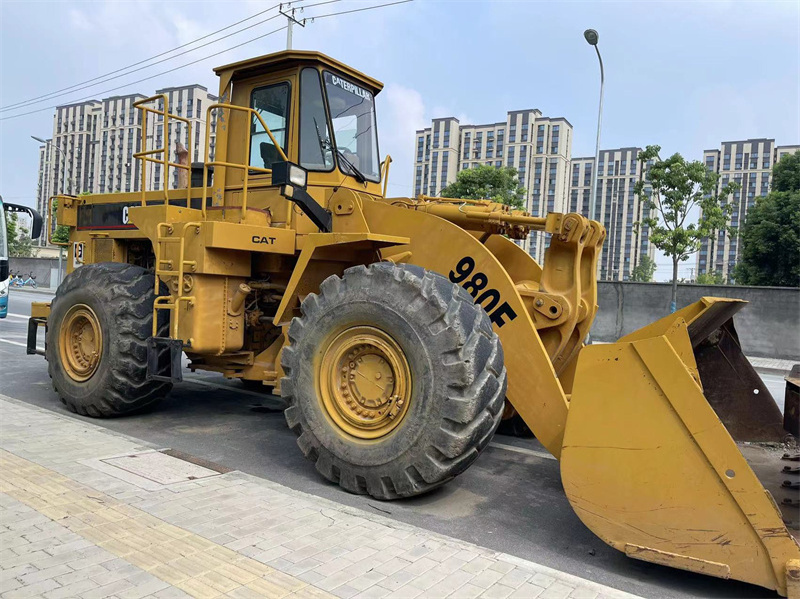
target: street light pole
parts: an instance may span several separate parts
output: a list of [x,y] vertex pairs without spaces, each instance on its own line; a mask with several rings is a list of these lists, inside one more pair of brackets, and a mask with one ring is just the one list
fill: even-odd
[[[35,136],[30,136],[36,141],[51,147],[58,151],[62,156],[62,170],[61,193],[66,195],[66,164],[67,158],[65,153],[57,145],[53,144],[51,140],[45,140]],[[62,272],[63,250],[62,246],[59,246],[58,251],[58,285],[60,285],[62,278]],[[45,230],[47,235],[52,228],[51,217],[48,204],[48,207],[45,222]],[[49,237],[49,236],[45,240],[46,242]]]
[[591,194],[589,206],[589,219],[595,218],[597,190],[597,186],[599,177],[599,158],[603,104],[604,78],[604,71],[602,59],[597,45],[599,40],[599,35],[597,31],[592,29],[588,29],[584,31],[584,37],[589,44],[594,47],[599,61],[601,82],[600,85],[600,95],[597,125],[596,146]]

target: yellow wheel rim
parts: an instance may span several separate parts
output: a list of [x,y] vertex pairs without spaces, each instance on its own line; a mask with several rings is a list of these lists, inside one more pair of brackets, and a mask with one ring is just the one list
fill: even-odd
[[69,309],[62,322],[59,333],[59,349],[61,361],[68,375],[75,381],[82,382],[91,378],[96,371],[102,355],[102,335],[100,326],[97,316],[91,308],[83,304],[76,304]]
[[342,331],[325,347],[317,373],[319,394],[324,410],[341,431],[356,438],[372,440],[387,435],[399,425],[408,411],[412,385],[411,372],[403,350],[391,336],[376,328],[368,326],[357,326]]

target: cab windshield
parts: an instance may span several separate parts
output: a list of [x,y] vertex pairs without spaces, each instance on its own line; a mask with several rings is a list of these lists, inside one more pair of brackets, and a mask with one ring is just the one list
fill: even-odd
[[380,171],[374,101],[373,93],[333,73],[326,71],[323,73],[333,132],[333,141],[341,171],[357,177],[362,174],[364,179],[376,182],[380,181]]

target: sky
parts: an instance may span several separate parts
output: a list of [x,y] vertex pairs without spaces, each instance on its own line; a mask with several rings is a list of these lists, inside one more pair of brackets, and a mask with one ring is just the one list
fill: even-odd
[[[377,97],[380,152],[393,156],[388,192],[393,195],[412,195],[414,134],[436,117],[455,116],[465,123],[498,122],[511,110],[538,108],[546,116],[564,116],[574,126],[573,157],[594,155],[599,83],[598,59],[581,34],[589,27],[598,30],[606,77],[601,148],[660,145],[664,156],[676,152],[700,160],[704,149],[719,147],[722,141],[767,137],[782,145],[800,144],[800,2],[730,1],[699,2],[599,1],[474,2],[417,0],[380,9],[322,18],[293,29],[294,48],[322,51],[384,82],[385,88]],[[272,0],[156,2],[114,1],[53,2],[0,0],[0,108],[83,82],[179,46],[273,6]],[[0,193],[7,201],[35,205],[39,145],[29,136],[52,137],[53,105],[132,92],[151,95],[157,88],[199,83],[216,92],[218,85],[212,67],[286,48],[285,30],[229,51],[225,50],[285,25],[282,17],[133,74],[20,110],[0,112],[0,118],[46,107],[42,112],[0,121]],[[310,17],[382,4],[392,0],[344,0],[309,8],[296,17]],[[659,256],[656,280],[667,280],[671,274],[668,257]],[[139,83],[130,83],[205,57],[195,64]],[[272,11],[219,34],[227,34],[271,16]],[[694,258],[683,264],[678,275],[689,277]],[[321,1],[294,2],[295,7]]]

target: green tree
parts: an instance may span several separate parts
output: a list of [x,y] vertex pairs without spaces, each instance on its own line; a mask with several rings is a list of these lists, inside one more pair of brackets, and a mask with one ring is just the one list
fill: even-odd
[[7,213],[6,224],[6,229],[9,253],[10,257],[31,257],[33,254],[33,244],[28,229],[20,222],[17,214],[13,213]]
[[800,283],[800,152],[785,156],[773,168],[772,192],[766,196],[757,198],[755,205],[749,210],[741,232],[742,249],[739,262],[734,271],[734,279],[738,284],[753,285],[799,287]]
[[[636,183],[635,190],[649,210],[649,216],[636,223],[637,228],[646,224],[649,228],[649,239],[659,249],[672,259],[673,266],[671,300],[671,310],[675,312],[677,304],[678,265],[699,249],[701,240],[723,230],[732,235],[736,232],[727,222],[734,206],[728,201],[731,194],[741,186],[735,183],[728,184],[717,192],[718,174],[707,169],[701,161],[687,161],[678,152],[665,160],[659,158],[660,146],[651,145],[638,155],[646,170],[646,178]],[[648,186],[653,190],[649,196],[645,193]],[[696,218],[696,222],[692,222],[698,209],[700,213]],[[648,161],[653,161],[651,165],[647,166]]]
[[695,283],[703,285],[725,285],[725,280],[721,272],[714,272],[712,273],[702,273],[698,274]]
[[631,274],[631,281],[640,282],[651,282],[653,278],[654,273],[657,268],[656,262],[646,255],[642,255],[639,265],[635,266]]
[[777,163],[773,167],[773,173],[771,190],[775,192],[787,192],[800,190],[800,150],[791,154],[787,154]]
[[487,165],[481,165],[476,168],[460,170],[457,174],[456,180],[441,191],[441,197],[471,199],[487,199],[508,205],[516,209],[524,209],[525,189],[519,185],[516,168],[508,167],[495,168]]
[[14,242],[17,237],[19,229],[19,225],[18,218],[17,214],[10,212],[6,212],[6,238],[10,247]]

